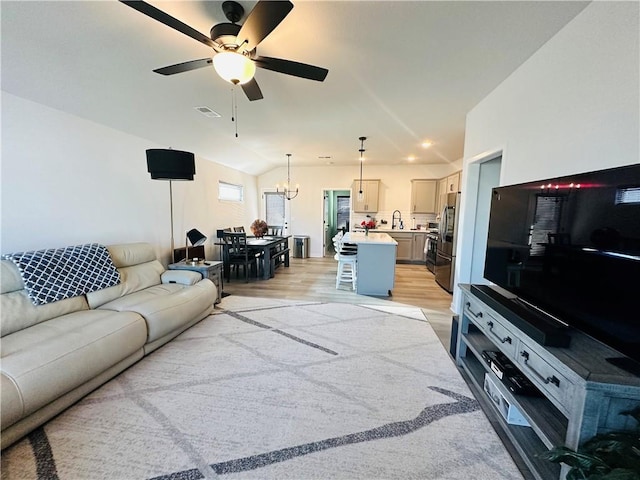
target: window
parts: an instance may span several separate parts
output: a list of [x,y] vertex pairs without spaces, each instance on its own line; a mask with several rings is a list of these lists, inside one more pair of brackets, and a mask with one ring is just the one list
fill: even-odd
[[219,192],[218,199],[220,200],[235,201],[239,202],[243,201],[243,186],[220,181],[219,182]]
[[284,194],[273,192],[265,192],[265,213],[266,221],[269,226],[285,226],[285,199]]
[[615,204],[636,204],[640,203],[640,187],[628,187],[617,189],[616,193]]

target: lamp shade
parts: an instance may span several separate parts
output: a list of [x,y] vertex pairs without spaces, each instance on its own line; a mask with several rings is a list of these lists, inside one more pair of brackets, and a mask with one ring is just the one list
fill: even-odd
[[195,158],[193,153],[178,150],[166,149],[146,149],[148,171],[151,175],[151,179],[164,180],[193,180],[195,172]]
[[207,239],[207,237],[201,233],[201,232],[196,229],[192,229],[186,233],[187,237],[190,243],[194,246],[198,246],[204,244]]
[[243,84],[251,80],[255,73],[256,68],[254,62],[244,55],[230,51],[216,54],[213,58],[213,65],[217,73],[225,80],[234,84]]

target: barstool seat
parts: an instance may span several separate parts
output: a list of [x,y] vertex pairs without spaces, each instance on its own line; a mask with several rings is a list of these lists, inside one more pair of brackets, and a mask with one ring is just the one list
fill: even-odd
[[354,244],[346,245],[342,242],[342,236],[336,236],[333,240],[336,253],[334,257],[338,262],[338,265],[336,277],[336,290],[340,285],[342,283],[351,283],[352,288],[355,292],[357,284],[357,245]]

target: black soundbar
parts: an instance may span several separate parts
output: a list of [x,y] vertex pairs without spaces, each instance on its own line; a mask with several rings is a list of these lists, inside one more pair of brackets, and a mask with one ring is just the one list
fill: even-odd
[[517,299],[505,297],[488,285],[470,285],[471,292],[478,298],[501,315],[528,336],[541,345],[555,347],[568,347],[571,339],[568,327],[549,317],[544,314],[522,304]]

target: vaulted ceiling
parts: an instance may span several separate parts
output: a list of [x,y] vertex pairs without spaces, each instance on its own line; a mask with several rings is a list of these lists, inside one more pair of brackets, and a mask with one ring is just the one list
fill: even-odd
[[[209,67],[166,77],[152,72],[156,68],[214,55],[212,49],[116,1],[1,1],[2,87],[4,91],[149,140],[151,144],[192,151],[199,156],[255,175],[286,164],[286,153],[291,153],[293,165],[358,164],[359,136],[367,136],[365,158],[372,164],[404,164],[410,161],[422,164],[453,163],[463,156],[465,115],[584,8],[588,2],[525,1],[503,2],[481,1],[294,1],[294,9],[258,47],[258,55],[289,59],[328,68],[329,74],[322,84],[258,68],[256,77],[265,99],[249,102],[241,90],[226,83]],[[226,21],[219,1],[153,1],[148,2],[208,36],[212,25]],[[221,115],[216,118],[204,116],[194,108],[205,106]],[[239,1],[247,13],[256,5],[254,1]],[[426,150],[420,145],[427,140],[434,144]],[[237,112],[232,112],[232,98],[235,93]]]

